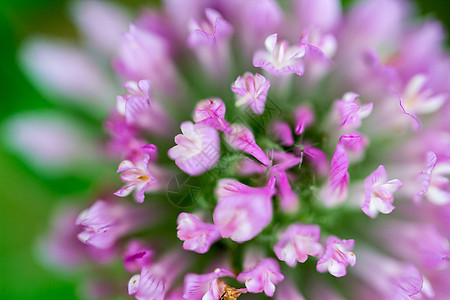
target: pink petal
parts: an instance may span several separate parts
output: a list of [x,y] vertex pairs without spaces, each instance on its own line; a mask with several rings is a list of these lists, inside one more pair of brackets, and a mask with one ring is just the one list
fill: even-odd
[[194,124],[190,122],[183,122],[180,126],[183,133],[176,136],[175,141],[177,145],[168,150],[168,156],[175,161],[176,165],[187,174],[195,176],[203,173],[215,166],[219,159],[220,153],[220,145],[219,136],[217,130],[204,124]]
[[211,98],[198,102],[194,111],[193,119],[195,123],[199,123],[207,125],[224,132],[228,134],[232,133],[230,125],[226,122],[225,117],[226,108],[222,100],[218,98]]
[[246,127],[242,125],[238,124],[231,125],[232,131],[231,135],[224,137],[228,144],[234,148],[241,150],[253,156],[262,163],[267,166],[272,165],[269,159],[262,149],[256,144],[254,136],[252,132]]
[[236,242],[244,242],[253,238],[258,234],[271,222],[273,211],[271,199],[275,192],[275,178],[271,178],[267,186],[263,187],[255,188],[247,186],[237,181],[229,179],[223,179],[219,181],[216,194],[219,200],[213,214],[214,224],[218,227],[222,237],[227,238],[229,237]]
[[280,142],[280,145],[285,146],[292,146],[294,143],[294,139],[291,130],[290,126],[285,122],[279,121],[277,121],[272,124],[271,129],[276,140]]
[[296,124],[295,129],[295,133],[298,135],[303,134],[305,128],[312,124],[314,121],[314,115],[310,108],[309,108],[305,106],[301,106],[296,109],[295,114],[295,122]]

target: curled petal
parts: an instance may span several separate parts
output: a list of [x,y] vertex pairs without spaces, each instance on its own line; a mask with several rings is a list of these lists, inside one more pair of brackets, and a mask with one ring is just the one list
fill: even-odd
[[176,146],[172,147],[168,152],[168,156],[175,161],[176,165],[187,174],[195,176],[203,173],[215,166],[218,161],[220,154],[220,145],[219,136],[217,130],[209,126],[202,124],[194,124],[187,121],[180,125],[182,133],[175,137]]
[[261,114],[264,112],[268,91],[270,86],[270,82],[263,76],[257,73],[254,75],[248,72],[243,75],[243,77],[239,76],[236,81],[232,84],[231,89],[235,93],[236,97],[236,106],[239,107],[243,106],[247,106],[251,108],[255,114]]
[[291,130],[290,126],[286,123],[281,121],[277,121],[272,124],[271,129],[272,132],[276,140],[280,142],[281,145],[286,146],[290,146],[294,145],[294,139]]
[[346,268],[349,263],[353,267],[356,263],[356,259],[355,255],[351,251],[354,246],[354,240],[341,240],[334,236],[330,236],[327,240],[327,244],[325,252],[319,260],[317,264],[317,270],[320,272],[324,272],[328,270],[331,274],[337,277],[341,277],[346,275]]
[[428,190],[430,186],[431,180],[431,175],[436,165],[437,161],[437,157],[435,153],[433,152],[427,152],[426,155],[426,166],[420,173],[418,177],[419,184],[420,188],[418,193],[414,196],[414,201],[419,202]]
[[273,258],[267,258],[262,260],[259,264],[252,269],[243,272],[238,275],[237,280],[243,282],[245,281],[245,285],[250,293],[259,293],[264,291],[267,296],[272,297],[275,291],[275,285],[284,280],[284,276],[280,272],[279,264]]
[[276,180],[277,190],[277,194],[280,200],[280,205],[282,210],[288,212],[294,212],[298,211],[299,205],[299,200],[297,195],[292,189],[287,177],[286,172],[282,168],[278,166],[273,166],[269,172],[269,176],[275,176]]
[[383,165],[380,165],[373,173],[366,178],[365,182],[366,196],[361,208],[365,214],[373,218],[380,212],[386,214],[391,212],[395,208],[392,204],[393,200],[393,193],[399,189],[404,185],[397,179],[387,181],[387,173]]
[[213,9],[206,8],[205,13],[208,22],[200,24],[193,20],[192,19],[189,25],[189,28],[191,32],[188,38],[188,45],[191,47],[196,47],[200,45],[205,45],[212,46],[223,41],[228,39],[232,33],[233,29],[231,25],[222,17],[220,13]]
[[331,161],[330,167],[329,180],[327,184],[322,191],[321,195],[323,200],[325,204],[330,206],[342,203],[347,198],[348,190],[348,186],[350,177],[348,172],[349,162],[348,156],[342,143],[340,141],[336,147],[334,154]]
[[226,108],[222,100],[218,98],[211,98],[198,102],[194,111],[193,119],[195,123],[205,124],[211,127],[229,134],[231,133],[231,129],[230,125],[226,122],[225,117]]
[[302,106],[298,108],[297,108],[295,112],[295,124],[296,122],[295,129],[295,133],[298,135],[303,134],[305,128],[312,124],[314,121],[314,115],[312,111],[307,107]]
[[278,240],[278,242],[274,247],[274,251],[279,259],[286,262],[290,267],[295,267],[298,262],[304,263],[309,255],[318,257],[317,256],[321,255],[323,250],[319,241],[320,239],[320,227],[316,225],[294,223],[287,228],[281,235]]
[[184,290],[183,299],[212,299],[210,300],[218,299],[223,294],[219,294],[219,288],[217,279],[221,277],[236,277],[231,271],[223,268],[216,268],[213,272],[205,274],[186,274],[184,281]]
[[265,43],[266,51],[262,50],[256,51],[253,57],[253,65],[256,67],[260,67],[272,74],[278,76],[294,73],[302,77],[304,70],[304,64],[301,59],[305,54],[305,47],[302,45],[289,46],[287,41],[282,41],[278,43],[278,36],[276,33],[266,37]]
[[272,219],[273,211],[271,199],[275,192],[275,178],[271,178],[268,184],[264,187],[254,188],[243,184],[237,181],[229,179],[223,179],[219,181],[216,193],[219,200],[213,214],[214,223],[219,229],[221,236],[225,238],[230,238],[237,242],[244,242],[253,238],[257,235],[269,224]]
[[242,125],[236,124],[231,125],[232,130],[231,134],[225,137],[228,144],[234,148],[238,149],[247,153],[254,157],[262,163],[267,166],[272,165],[269,159],[262,149],[256,144],[254,136],[252,132],[246,127]]
[[198,253],[206,253],[209,249],[212,244],[220,238],[220,234],[218,230],[214,224],[210,224],[202,222],[195,216],[191,214],[187,213],[181,213],[177,220],[178,225],[177,230],[177,235],[180,240],[184,241],[183,247],[185,250],[189,250],[194,251]]

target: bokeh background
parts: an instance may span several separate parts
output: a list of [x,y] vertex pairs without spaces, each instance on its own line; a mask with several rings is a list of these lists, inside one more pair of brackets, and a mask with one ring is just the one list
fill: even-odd
[[[66,299],[80,299],[82,293],[76,283],[82,279],[74,275],[51,271],[37,260],[36,239],[48,229],[48,220],[53,208],[64,199],[82,199],[89,196],[96,187],[95,179],[87,174],[64,176],[44,176],[26,164],[6,146],[5,134],[1,134],[0,147],[0,299]],[[18,50],[23,41],[33,35],[48,35],[54,37],[77,39],[77,31],[69,20],[66,0],[1,0],[0,5],[0,83],[1,87],[0,132],[3,133],[4,121],[18,112],[56,108],[56,104],[43,95],[31,84],[22,71],[18,62]],[[450,0],[417,0],[417,15],[441,19],[448,32],[450,27]],[[118,2],[136,10],[144,4],[158,5],[157,1],[123,0]],[[348,5],[351,1],[344,1],[344,5]]]

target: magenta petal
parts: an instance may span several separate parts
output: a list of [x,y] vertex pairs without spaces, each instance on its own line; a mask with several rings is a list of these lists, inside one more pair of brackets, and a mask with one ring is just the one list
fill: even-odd
[[350,178],[348,171],[349,164],[349,160],[343,144],[340,141],[337,145],[330,164],[329,180],[327,184],[324,188],[321,193],[322,198],[325,204],[329,206],[339,204],[345,201],[347,197],[349,180]]
[[288,212],[294,212],[298,211],[299,205],[299,200],[297,195],[292,189],[287,177],[286,172],[282,168],[278,166],[273,166],[269,172],[269,176],[275,176],[276,180],[277,190],[277,195],[280,200],[280,206],[283,211]]
[[254,136],[252,132],[246,127],[242,125],[238,124],[231,125],[232,130],[231,134],[225,137],[228,144],[234,148],[238,149],[247,153],[254,157],[262,163],[267,166],[272,165],[269,159],[262,149],[256,144]]
[[276,121],[271,125],[271,130],[276,140],[280,142],[281,145],[286,146],[292,146],[294,143],[294,139],[291,130],[290,126],[286,123],[281,121]]
[[310,108],[303,106],[296,108],[295,115],[295,124],[296,122],[295,129],[295,133],[298,135],[303,134],[305,128],[312,124],[314,121],[314,115]]
[[305,146],[304,153],[307,160],[311,161],[319,176],[325,176],[328,172],[328,160],[325,154],[322,150],[308,146]]
[[287,170],[293,167],[297,166],[302,163],[302,156],[298,156],[294,154],[287,152],[279,151],[275,150],[271,150],[269,153],[276,166],[279,167],[284,170]]
[[153,257],[153,252],[138,241],[134,240],[128,244],[126,249],[123,255],[123,261],[125,269],[129,272],[134,272],[139,271],[143,267],[149,265]]
[[262,174],[266,171],[267,167],[263,165],[259,162],[247,157],[245,157],[239,162],[238,166],[238,170],[239,174],[244,176],[248,176],[256,174]]

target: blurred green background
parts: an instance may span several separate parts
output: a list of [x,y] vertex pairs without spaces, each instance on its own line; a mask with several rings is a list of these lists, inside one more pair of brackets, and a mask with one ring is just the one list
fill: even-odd
[[[0,147],[0,299],[79,299],[79,292],[73,278],[49,271],[37,262],[34,248],[36,237],[46,231],[52,207],[62,199],[85,194],[91,185],[88,179],[81,177],[43,178],[5,148],[5,141],[1,140]],[[0,123],[15,112],[57,107],[54,103],[47,100],[31,85],[20,69],[17,62],[17,49],[25,38],[37,34],[42,34],[59,37],[77,38],[77,33],[67,15],[67,0],[2,0],[0,4],[0,36],[2,40],[0,50],[0,75],[2,104],[0,111]],[[450,26],[450,0],[420,0],[418,1],[420,15],[434,15],[443,22],[448,30]],[[136,7],[149,2],[140,0],[125,0],[117,2],[126,3],[127,6]]]

